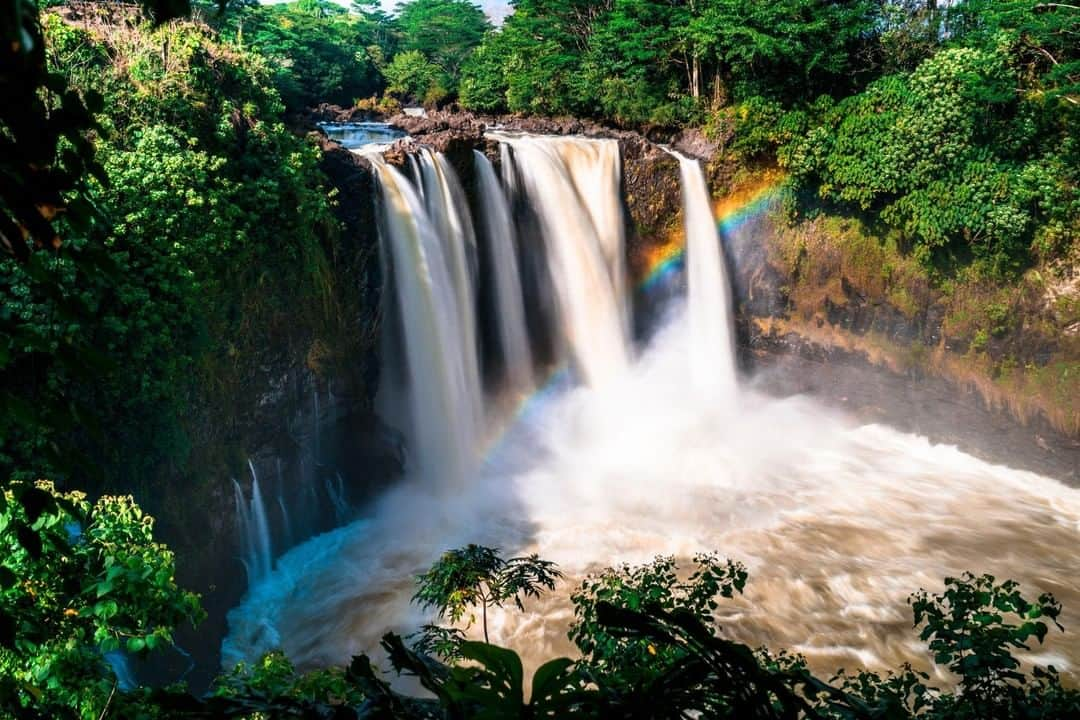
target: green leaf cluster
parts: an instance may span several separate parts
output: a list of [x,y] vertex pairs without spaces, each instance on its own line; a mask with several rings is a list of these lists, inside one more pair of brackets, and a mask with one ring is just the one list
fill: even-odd
[[639,683],[667,672],[681,657],[680,651],[672,646],[659,647],[645,639],[613,635],[603,630],[598,621],[599,605],[605,603],[621,608],[638,611],[646,607],[654,607],[669,611],[686,611],[706,621],[710,621],[721,597],[730,598],[743,590],[748,574],[741,564],[720,560],[715,554],[699,554],[693,560],[694,569],[685,581],[679,579],[679,569],[673,557],[658,557],[651,563],[639,566],[623,565],[586,578],[571,596],[575,618],[568,635],[582,652],[585,662],[594,674],[628,683]]
[[[501,607],[511,600],[519,609],[523,609],[523,597],[537,597],[545,589],[551,590],[562,575],[555,564],[541,559],[536,555],[503,559],[497,549],[471,544],[463,548],[447,551],[428,571],[417,577],[418,588],[412,599],[422,607],[435,609],[439,617],[444,617],[457,624],[478,604],[482,610],[482,622],[485,641],[488,635],[487,612],[489,607]],[[475,623],[475,616],[469,615],[468,625]]]
[[[0,460],[0,474],[34,476],[62,471],[85,487],[146,488],[163,467],[183,465],[190,449],[188,418],[202,386],[218,387],[221,402],[240,385],[237,348],[250,347],[275,315],[320,294],[324,250],[337,232],[318,168],[318,152],[285,128],[269,65],[259,56],[222,43],[208,26],[187,20],[160,27],[107,24],[86,30],[50,14],[44,22],[56,65],[72,68],[69,82],[83,92],[101,95],[107,108],[96,146],[103,177],[87,186],[86,194],[96,210],[96,220],[86,227],[58,219],[68,242],[58,251],[40,250],[26,263],[0,259],[5,377],[3,386],[13,404],[28,408],[24,421],[9,426]],[[77,362],[62,362],[65,348],[78,348]],[[87,476],[94,467],[108,481]],[[38,406],[58,410],[34,413]]]
[[479,6],[470,0],[413,0],[398,4],[395,24],[399,37],[399,53],[384,70],[388,84],[387,91],[399,96],[417,99],[429,106],[435,105],[448,95],[457,93],[463,66],[491,28],[489,21]]
[[0,708],[20,711],[95,718],[103,711],[117,682],[103,655],[119,651],[138,656],[172,644],[172,630],[183,623],[198,623],[204,616],[197,596],[176,586],[173,553],[153,539],[153,519],[145,515],[130,497],[105,496],[91,505],[81,493],[60,493],[49,482],[18,483],[0,495]]

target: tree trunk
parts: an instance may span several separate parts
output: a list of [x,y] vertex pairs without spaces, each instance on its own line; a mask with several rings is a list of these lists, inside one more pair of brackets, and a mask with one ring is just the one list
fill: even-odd
[[487,602],[483,600],[482,607],[482,620],[484,636],[484,640],[486,644],[490,644],[489,639],[488,633],[487,618]]

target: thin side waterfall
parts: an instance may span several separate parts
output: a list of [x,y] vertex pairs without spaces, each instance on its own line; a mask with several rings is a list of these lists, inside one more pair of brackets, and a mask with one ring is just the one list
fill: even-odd
[[[407,365],[407,394],[409,399],[414,469],[438,493],[453,493],[462,489],[476,468],[481,396],[472,306],[463,312],[460,266],[446,251],[447,239],[440,238],[416,189],[399,171],[373,156],[380,187],[380,233],[382,242],[390,248]],[[448,198],[448,191],[434,183],[428,197],[439,193]]]
[[504,173],[512,173],[521,183],[520,189],[539,217],[550,274],[558,302],[562,331],[579,372],[587,383],[595,385],[626,371],[630,363],[630,350],[625,298],[624,241],[620,211],[612,211],[611,196],[618,205],[620,180],[618,143],[612,140],[523,136],[494,133],[490,136],[514,150],[504,154]]
[[696,387],[715,393],[729,402],[733,401],[736,390],[734,323],[730,285],[704,173],[698,161],[668,148],[663,148],[680,162],[684,225],[686,240],[690,345],[689,349],[692,377]]
[[494,310],[498,325],[500,348],[505,364],[506,381],[510,387],[520,391],[529,389],[533,383],[533,365],[526,326],[524,300],[518,262],[515,232],[505,194],[490,162],[483,153],[474,150],[474,160],[477,173],[479,193],[483,204],[483,221],[488,255],[493,269],[496,306]]
[[295,538],[292,527],[292,523],[289,514],[286,503],[283,497],[280,494],[277,499],[281,515],[284,535],[284,543],[286,547],[290,547],[295,543]]
[[335,473],[333,480],[328,475],[325,479],[326,490],[332,506],[334,510],[335,520],[340,524],[344,523],[348,520],[350,507],[346,498],[343,476],[339,473]]
[[234,496],[237,507],[243,551],[242,562],[247,572],[249,585],[253,585],[270,574],[273,562],[272,545],[266,508],[253,462],[249,460],[249,467],[252,477],[252,496],[250,501],[246,499],[239,483],[234,480]]

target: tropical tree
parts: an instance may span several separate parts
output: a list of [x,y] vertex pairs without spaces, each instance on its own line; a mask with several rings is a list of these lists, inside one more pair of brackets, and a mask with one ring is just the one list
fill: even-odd
[[[487,613],[489,607],[501,607],[511,600],[523,611],[523,597],[538,597],[544,589],[552,590],[562,574],[554,563],[541,559],[536,555],[503,559],[497,549],[471,544],[463,548],[447,551],[428,571],[417,577],[418,589],[412,599],[425,608],[434,608],[439,616],[457,624],[474,606],[481,606],[483,632],[486,643],[488,639]],[[470,614],[468,627],[475,623],[475,616]]]
[[273,70],[275,84],[288,109],[297,109],[323,102],[351,105],[355,99],[372,95],[384,89],[380,68],[384,58],[393,52],[393,46],[388,27],[389,19],[378,11],[351,12],[328,0],[299,0],[295,2],[272,5],[255,5],[229,15],[221,23],[223,31],[231,41],[254,50],[268,59]]
[[480,45],[491,26],[486,16],[479,6],[469,0],[413,0],[398,5],[396,22],[401,38],[401,50],[419,52],[440,70],[447,81],[447,90],[456,92],[462,66],[475,48]]
[[412,50],[397,54],[383,70],[387,83],[386,92],[390,95],[404,99],[414,99],[426,105],[434,105],[444,99],[447,93],[446,86],[446,77],[439,67],[429,61],[420,51]]
[[852,81],[863,68],[859,64],[859,46],[873,37],[878,21],[878,4],[872,0],[777,0],[773,2],[754,2],[746,0],[697,0],[683,34],[691,56],[689,91],[694,96],[702,94],[710,82],[717,100],[739,99],[756,95],[782,97],[788,100],[811,97],[823,92],[837,93],[852,88]]

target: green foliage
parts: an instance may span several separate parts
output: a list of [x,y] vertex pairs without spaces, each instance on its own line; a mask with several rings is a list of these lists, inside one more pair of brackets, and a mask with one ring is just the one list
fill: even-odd
[[691,18],[685,31],[692,54],[715,73],[715,92],[728,94],[733,100],[760,94],[791,100],[850,88],[853,75],[860,71],[858,51],[878,22],[878,4],[864,0],[781,0],[766,3],[741,0],[705,0]]
[[446,97],[447,93],[446,86],[447,78],[438,66],[428,61],[420,51],[413,50],[397,54],[383,70],[388,84],[386,90],[388,94],[407,100],[412,99],[429,106],[434,105]]
[[[1,316],[15,328],[6,344],[11,373],[5,372],[4,392],[33,411],[36,398],[55,396],[64,411],[12,428],[0,459],[0,473],[50,474],[77,449],[90,457],[67,472],[89,486],[101,488],[103,481],[85,477],[86,468],[100,468],[110,487],[144,488],[164,464],[183,464],[189,448],[184,422],[199,382],[232,383],[237,348],[252,340],[243,334],[254,318],[271,314],[315,293],[323,242],[335,231],[328,200],[319,180],[316,151],[288,132],[278,117],[282,107],[263,59],[217,43],[207,27],[194,23],[176,23],[163,28],[106,26],[91,34],[51,15],[46,22],[52,54],[74,68],[70,81],[85,91],[101,93],[110,109],[96,149],[104,180],[86,188],[100,218],[86,228],[60,221],[69,239],[61,253],[37,250],[30,263],[0,262]],[[80,362],[58,362],[67,348],[79,348]],[[103,258],[91,267],[83,257],[92,252]],[[109,443],[95,427],[109,426]],[[82,408],[96,408],[97,424]],[[63,452],[43,453],[63,441]]]
[[504,76],[504,66],[507,60],[504,35],[496,33],[474,51],[463,66],[459,92],[459,100],[463,106],[478,112],[496,113],[506,109],[508,88]]
[[1043,594],[1033,603],[1022,597],[1014,580],[997,584],[989,574],[978,577],[968,574],[961,578],[946,578],[944,594],[933,595],[921,590],[910,599],[916,625],[925,624],[919,638],[927,640],[935,662],[946,667],[960,678],[959,691],[975,713],[999,716],[1001,709],[1019,710],[1025,699],[1022,690],[1026,680],[1012,651],[1030,649],[1028,643],[1032,637],[1042,643],[1049,629],[1044,618],[1063,630],[1057,620],[1062,608],[1050,594]]
[[[100,173],[87,132],[96,127],[92,114],[102,111],[101,96],[94,94],[78,95],[48,61],[38,8],[34,0],[11,0],[0,11],[0,90],[5,100],[0,112],[0,219],[0,250],[25,262],[32,247],[59,248],[63,240],[53,221],[61,214],[79,225],[89,222],[91,213],[83,193],[86,175]],[[185,14],[190,10],[186,0],[144,0],[139,4],[159,23]]]
[[[573,598],[579,619],[571,633],[585,656],[578,662],[559,657],[538,667],[527,700],[522,660],[511,650],[464,640],[453,631],[454,665],[441,665],[391,632],[382,641],[395,672],[415,677],[433,700],[397,694],[362,655],[347,667],[302,674],[278,651],[220,677],[211,695],[199,700],[176,688],[118,693],[101,653],[121,647],[142,654],[170,642],[176,624],[201,618],[197,598],[175,587],[171,552],[152,541],[152,523],[129,498],[104,498],[92,508],[80,494],[62,495],[43,483],[6,492],[0,513],[0,540],[7,549],[0,570],[0,708],[97,718],[113,704],[120,716],[190,718],[312,717],[317,718],[519,718],[554,717],[671,719],[688,717],[785,719],[797,717],[844,720],[883,718],[936,720],[999,717],[1066,718],[1080,711],[1080,692],[1064,688],[1053,667],[1021,672],[1014,650],[1027,650],[1032,637],[1041,643],[1062,609],[1048,594],[1030,603],[1011,580],[997,585],[991,576],[947,579],[943,594],[915,593],[909,602],[935,659],[959,677],[958,688],[948,691],[927,685],[928,675],[904,666],[899,673],[841,672],[828,683],[811,674],[801,658],[752,649],[719,636],[711,618],[719,599],[741,591],[747,576],[742,566],[709,554],[695,557],[695,570],[682,582],[672,559],[660,558],[648,565],[607,570],[586,580]],[[551,564],[534,557],[503,561],[493,549],[473,545],[448,554],[418,580],[431,604],[484,602],[477,594],[514,599],[552,585],[557,573]]]
[[[497,549],[471,544],[463,548],[447,551],[430,569],[417,578],[418,589],[412,599],[425,608],[435,608],[439,617],[447,617],[453,624],[461,621],[473,606],[480,605],[482,609],[482,622],[485,640],[488,636],[487,619],[487,607],[501,607],[510,600],[523,610],[523,597],[538,597],[544,588],[551,590],[562,575],[554,563],[540,559],[536,555],[506,559],[499,556]],[[475,616],[469,615],[469,627],[475,622]]]
[[614,636],[604,631],[598,621],[599,605],[603,603],[635,611],[654,607],[669,612],[684,611],[709,622],[718,605],[717,597],[732,598],[736,592],[741,593],[748,577],[743,565],[729,561],[723,562],[714,554],[700,554],[693,559],[694,569],[685,582],[679,580],[678,567],[673,557],[658,557],[651,563],[639,566],[626,565],[586,578],[571,597],[576,618],[568,635],[581,651],[591,671],[598,676],[633,684],[643,682],[666,672],[682,658],[681,652],[675,645],[657,646],[647,639]]
[[872,82],[865,91],[839,101],[820,101],[795,116],[775,113],[757,118],[771,130],[750,130],[747,145],[756,152],[775,145],[780,163],[791,171],[794,184],[820,201],[865,213],[903,231],[922,258],[953,263],[975,260],[980,271],[998,277],[1011,275],[1029,264],[1035,252],[1048,256],[1061,251],[1080,220],[1080,199],[1076,191],[1080,158],[1074,138],[1078,111],[1071,71],[1061,74],[1061,68],[1077,61],[1077,45],[1063,46],[1061,37],[1080,31],[1080,11],[1033,13],[1026,4],[964,1],[949,8],[948,14],[916,15],[916,26],[946,24],[951,38],[946,48],[924,43],[915,51],[906,45],[892,64],[902,68],[921,58],[910,72],[896,72]]
[[364,9],[357,13],[349,13],[330,0],[301,0],[282,4],[248,6],[227,16],[221,21],[223,35],[234,45],[251,49],[266,58],[273,71],[273,83],[289,109],[299,109],[325,102],[349,105],[355,98],[372,96],[383,89],[381,71],[384,60],[394,49],[394,38],[387,18],[376,10]]
[[[404,53],[417,53],[438,71],[439,80],[444,90],[450,93],[456,93],[463,65],[483,39],[490,26],[486,16],[479,6],[470,0],[411,0],[398,5],[396,23],[401,36],[400,47]],[[412,92],[418,98],[424,98],[428,93],[427,86],[423,92]],[[393,86],[395,81],[390,77],[388,68],[387,80]],[[415,67],[419,62],[413,58],[409,63]]]
[[792,99],[849,87],[858,75],[857,53],[878,23],[877,5],[867,0],[785,0],[768,4],[746,0],[701,0],[691,3],[632,0],[592,3],[579,0],[520,0],[502,29],[488,36],[473,62],[467,65],[462,83],[462,102],[468,107],[489,111],[500,108],[516,112],[575,113],[603,117],[624,124],[659,123],[673,125],[696,121],[708,97],[716,106],[733,98],[762,95]]
[[173,553],[153,539],[153,520],[142,512],[131,497],[103,497],[92,505],[79,493],[58,493],[49,482],[17,484],[0,495],[0,674],[0,708],[17,713],[35,711],[67,716],[70,708],[80,716],[95,718],[102,712],[116,681],[102,654],[120,650],[140,656],[172,643],[172,629],[186,622],[198,623],[204,616],[197,597],[176,587]]
[[424,688],[435,696],[437,702],[421,709],[415,700],[404,698],[392,692],[387,684],[375,675],[367,658],[355,658],[351,670],[360,685],[368,694],[368,712],[360,717],[399,718],[436,717],[467,717],[479,719],[586,716],[596,705],[596,693],[586,687],[586,678],[576,670],[572,661],[562,658],[550,661],[538,668],[533,677],[531,700],[525,701],[523,665],[519,656],[512,651],[485,643],[462,642],[459,656],[471,664],[448,667],[434,664],[428,658],[407,648],[399,637],[390,632],[382,639],[395,671],[416,677]]
[[910,602],[936,657],[962,678],[957,691],[945,691],[927,684],[929,676],[905,666],[896,673],[838,673],[830,683],[815,677],[800,657],[754,650],[718,636],[709,619],[717,596],[732,596],[746,579],[740,566],[700,555],[697,570],[687,583],[680,582],[673,563],[664,557],[647,566],[609,570],[585,581],[581,591],[590,614],[588,637],[602,636],[631,647],[654,650],[623,654],[621,672],[605,672],[589,657],[590,649],[578,642],[586,657],[579,664],[563,658],[543,665],[534,676],[531,702],[524,701],[522,664],[513,652],[478,643],[462,642],[460,656],[468,665],[443,666],[406,647],[400,638],[390,633],[382,641],[396,671],[414,676],[436,699],[428,704],[396,694],[374,673],[367,658],[356,658],[349,672],[367,695],[368,718],[462,717],[709,718],[811,718],[845,720],[880,718],[920,718],[927,720],[1004,717],[1063,718],[1080,711],[1080,692],[1063,688],[1053,668],[1033,668],[1029,677],[1018,672],[1012,649],[1025,649],[1031,636],[1041,641],[1048,628],[1038,618],[1055,619],[1061,608],[1047,595],[1030,604],[1011,581],[997,586],[991,577],[947,579],[944,594],[916,593]]
[[259,701],[271,702],[285,699],[305,703],[326,703],[331,706],[359,705],[365,698],[354,683],[348,682],[344,668],[331,668],[300,674],[284,654],[279,651],[269,653],[249,667],[242,663],[217,679],[211,696],[221,698],[242,699],[248,702]]

